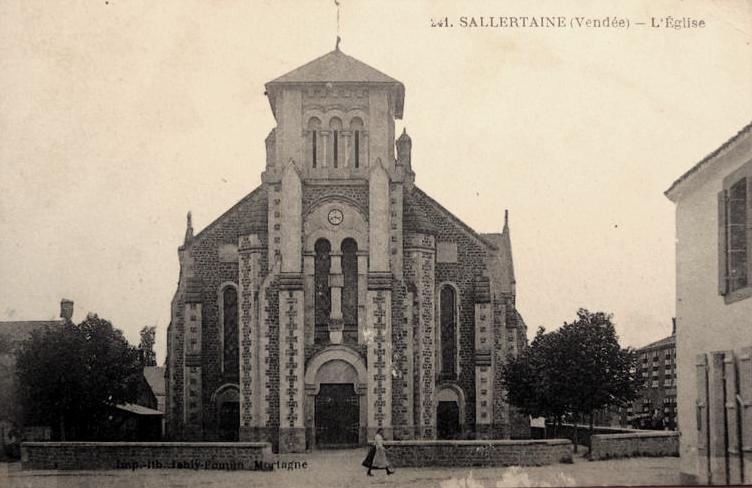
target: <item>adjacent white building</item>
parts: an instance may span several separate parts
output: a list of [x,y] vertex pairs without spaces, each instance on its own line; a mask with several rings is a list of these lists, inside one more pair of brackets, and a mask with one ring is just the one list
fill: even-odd
[[750,124],[679,178],[664,194],[676,204],[677,368],[678,418],[681,435],[681,483],[686,484],[694,482],[714,484],[752,483],[752,318],[752,124]]

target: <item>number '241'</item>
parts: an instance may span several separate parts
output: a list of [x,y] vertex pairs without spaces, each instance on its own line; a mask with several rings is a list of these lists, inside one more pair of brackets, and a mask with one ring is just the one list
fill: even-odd
[[444,18],[439,18],[435,19],[431,18],[431,27],[451,27],[451,25],[449,22],[448,17],[442,17]]

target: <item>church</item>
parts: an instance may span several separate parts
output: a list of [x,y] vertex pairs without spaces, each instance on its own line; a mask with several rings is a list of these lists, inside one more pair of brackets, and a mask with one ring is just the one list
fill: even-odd
[[189,213],[184,241],[178,251],[180,272],[167,334],[166,427],[169,439],[189,441],[268,441],[276,452],[301,452],[313,448],[365,445],[381,429],[386,439],[497,439],[529,437],[529,419],[516,413],[504,400],[501,378],[502,364],[526,345],[526,326],[515,304],[515,283],[508,218],[499,219],[500,233],[478,234],[416,185],[408,133],[395,134],[395,120],[403,117],[405,85],[337,49],[265,84],[265,90],[276,124],[266,139],[266,163],[260,186],[195,235]]

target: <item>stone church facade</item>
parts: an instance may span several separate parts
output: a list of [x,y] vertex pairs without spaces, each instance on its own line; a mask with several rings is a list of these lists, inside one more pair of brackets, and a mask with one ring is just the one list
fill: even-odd
[[189,214],[184,244],[179,248],[180,274],[168,334],[166,410],[168,437],[179,440],[266,440],[279,452],[299,452],[313,447],[363,445],[381,428],[389,439],[484,438],[528,437],[530,424],[503,401],[500,372],[503,362],[526,344],[526,327],[515,305],[515,282],[507,217],[501,233],[479,235],[415,185],[411,159],[411,140],[404,131],[395,141],[395,119],[403,118],[404,84],[336,50],[266,84],[266,91],[277,125],[266,138],[266,166],[260,186],[194,236]]

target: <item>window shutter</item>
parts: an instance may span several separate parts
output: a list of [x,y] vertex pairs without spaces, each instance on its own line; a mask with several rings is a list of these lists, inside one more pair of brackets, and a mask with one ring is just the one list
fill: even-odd
[[727,200],[727,193],[725,189],[718,193],[718,263],[719,295],[726,295],[728,291],[727,256],[728,247],[727,244],[727,212],[726,208]]
[[698,479],[699,483],[704,484],[709,482],[710,469],[709,448],[709,434],[708,429],[709,425],[708,408],[708,376],[707,359],[706,354],[702,353],[696,355],[696,412],[698,467]]

